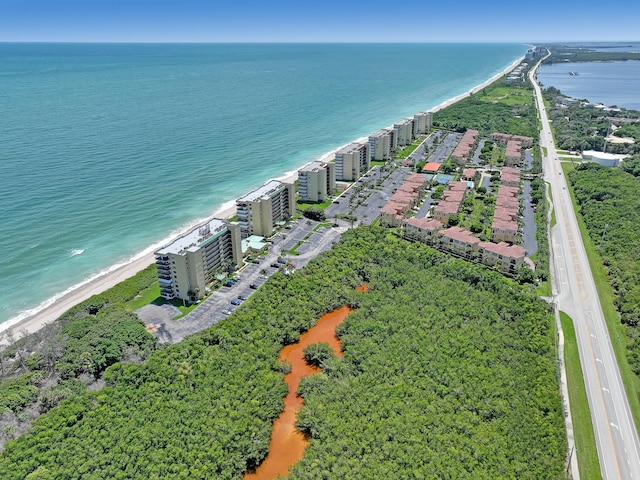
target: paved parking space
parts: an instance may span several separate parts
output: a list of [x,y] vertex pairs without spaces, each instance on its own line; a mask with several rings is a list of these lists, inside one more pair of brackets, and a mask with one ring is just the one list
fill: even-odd
[[[242,307],[243,300],[240,305],[232,305],[231,300],[238,300],[239,295],[248,299],[256,290],[249,287],[254,284],[258,289],[273,275],[281,271],[285,266],[277,268],[271,267],[271,263],[277,263],[278,257],[283,256],[296,265],[296,269],[304,267],[309,261],[321,253],[330,249],[334,242],[339,240],[341,233],[345,231],[345,227],[321,228],[316,232],[298,248],[299,255],[284,254],[282,250],[292,248],[288,245],[294,246],[318,225],[318,222],[302,220],[296,221],[290,230],[285,229],[273,239],[273,243],[269,244],[268,254],[260,259],[260,264],[249,263],[244,265],[237,273],[238,282],[230,287],[222,287],[213,293],[195,309],[180,319],[172,320],[167,315],[141,315],[142,319],[149,328],[162,342],[175,343],[180,341],[187,336],[200,331],[217,323],[229,315],[222,312],[232,312]],[[283,234],[286,238],[283,242]]]

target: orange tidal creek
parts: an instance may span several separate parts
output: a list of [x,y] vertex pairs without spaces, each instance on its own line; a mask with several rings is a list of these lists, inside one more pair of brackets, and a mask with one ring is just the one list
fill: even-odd
[[[284,347],[280,353],[280,360],[287,360],[291,365],[291,372],[284,377],[289,389],[286,397],[284,410],[278,419],[274,422],[268,454],[255,472],[244,476],[244,480],[271,480],[279,476],[287,476],[289,468],[301,459],[309,442],[305,437],[295,426],[297,414],[303,404],[303,398],[297,396],[296,392],[302,377],[319,372],[320,369],[308,365],[304,359],[303,351],[308,345],[321,342],[329,343],[336,355],[342,356],[341,344],[335,333],[335,329],[349,314],[353,310],[346,306],[328,313],[319,318],[317,324],[301,335],[298,342]],[[358,290],[367,290],[364,285]]]

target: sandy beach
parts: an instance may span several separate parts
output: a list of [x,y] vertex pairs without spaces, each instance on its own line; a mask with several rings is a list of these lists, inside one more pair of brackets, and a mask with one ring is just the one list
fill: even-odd
[[[36,313],[18,322],[9,321],[0,325],[0,334],[11,332],[16,338],[24,332],[33,333],[45,325],[54,321],[70,308],[94,295],[99,294],[139,272],[154,262],[154,253],[149,253],[93,279],[70,291]],[[431,109],[434,112],[453,104],[481,90],[512,70],[521,63],[524,57],[521,57],[507,68],[481,84],[464,93],[450,99]],[[230,218],[236,214],[235,205],[216,211],[212,217],[221,218]],[[294,182],[297,178],[297,170],[286,174],[276,179],[285,182]],[[331,161],[339,148],[325,154],[320,158],[312,161]],[[352,142],[366,142],[368,137],[362,137]],[[239,192],[239,196],[243,193]]]

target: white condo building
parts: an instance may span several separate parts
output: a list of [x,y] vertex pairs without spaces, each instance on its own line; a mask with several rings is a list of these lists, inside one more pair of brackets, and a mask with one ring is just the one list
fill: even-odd
[[397,146],[405,146],[411,144],[413,140],[413,119],[406,118],[408,119],[403,119],[396,123],[393,126],[397,140]]
[[370,169],[370,163],[371,159],[370,150],[370,144],[351,143],[337,151],[335,157],[335,178],[338,180],[352,181],[358,179],[364,173]]
[[382,161],[391,159],[391,152],[397,148],[397,136],[394,130],[390,129],[382,129],[369,136],[368,140],[370,148],[371,160]]
[[413,122],[413,133],[414,137],[421,134],[425,134],[430,132],[432,128],[432,111],[426,112],[419,112],[414,115]]
[[242,239],[252,235],[267,237],[271,235],[277,222],[283,221],[296,213],[294,185],[273,180],[244,196],[236,200],[238,221],[240,225]]
[[205,294],[206,285],[214,279],[215,274],[220,273],[228,263],[239,265],[243,262],[240,229],[239,224],[229,223],[219,219],[212,219],[207,223],[195,229],[155,252],[156,263],[161,292],[161,296],[166,299],[178,298],[189,301],[196,301],[199,295]]
[[323,202],[334,192],[336,187],[335,182],[336,177],[335,170],[335,163],[325,163],[317,161],[309,164],[298,171],[298,194],[301,200],[307,202]]

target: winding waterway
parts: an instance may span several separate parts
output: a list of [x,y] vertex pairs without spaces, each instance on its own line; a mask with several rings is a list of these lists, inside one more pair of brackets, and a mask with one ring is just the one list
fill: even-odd
[[287,475],[289,468],[302,459],[304,451],[309,442],[302,433],[295,426],[298,411],[303,405],[303,398],[296,394],[301,379],[305,376],[319,372],[318,368],[309,366],[304,359],[303,351],[308,345],[321,342],[325,342],[329,344],[336,355],[342,356],[341,344],[335,333],[336,327],[343,322],[352,310],[347,305],[321,316],[317,324],[301,335],[298,342],[284,347],[280,353],[280,361],[285,360],[291,364],[291,370],[284,379],[288,386],[288,393],[285,399],[285,407],[279,418],[274,423],[270,443],[268,455],[255,472],[244,476],[244,480],[270,480],[283,475]]

